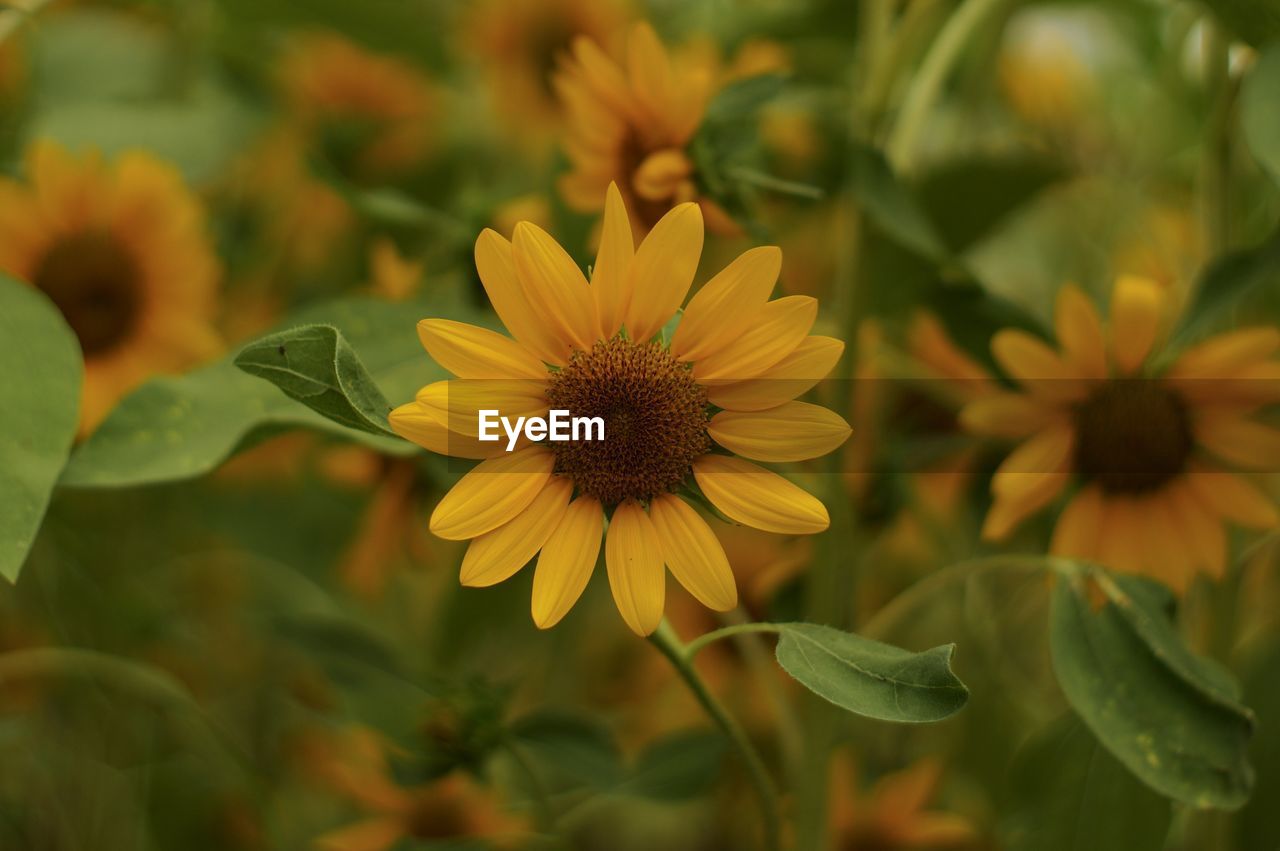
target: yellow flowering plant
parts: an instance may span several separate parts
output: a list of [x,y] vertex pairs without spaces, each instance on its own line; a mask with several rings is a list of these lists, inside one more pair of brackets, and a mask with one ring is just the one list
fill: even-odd
[[0,4],[0,782],[0,848],[640,851],[977,851],[1255,851],[1280,837],[1280,631],[1280,331],[1280,21],[1274,2],[1019,4],[996,1],[759,4],[721,0],[487,0],[476,2],[22,0]]

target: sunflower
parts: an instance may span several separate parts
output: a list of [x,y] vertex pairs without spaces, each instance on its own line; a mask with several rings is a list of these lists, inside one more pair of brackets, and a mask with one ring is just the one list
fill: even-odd
[[[734,607],[738,594],[724,549],[687,498],[704,499],[733,521],[780,534],[812,534],[826,529],[829,517],[823,504],[782,476],[739,457],[781,463],[817,457],[838,447],[850,433],[843,419],[819,406],[794,401],[834,367],[844,347],[837,339],[809,335],[817,310],[817,301],[804,295],[768,300],[780,270],[781,252],[772,246],[750,249],[706,283],[689,302],[669,342],[663,332],[690,290],[705,235],[699,206],[689,202],[675,207],[636,248],[619,188],[610,185],[598,255],[590,282],[549,234],[525,222],[515,227],[512,242],[487,229],[476,244],[477,271],[500,319],[515,338],[448,320],[423,320],[418,329],[430,356],[460,379],[428,385],[389,418],[397,433],[435,452],[484,460],[454,486],[431,515],[430,529],[441,538],[471,541],[460,571],[463,585],[488,586],[509,578],[538,553],[531,608],[535,624],[546,629],[560,620],[582,593],[597,560],[603,537],[608,580],[623,619],[636,634],[651,634],[663,615],[666,566],[698,600],[717,611]],[[605,440],[526,444],[512,452],[477,439],[477,410],[498,409],[506,416],[544,413],[553,408],[605,421]]]
[[711,200],[700,196],[694,164],[686,149],[702,121],[717,75],[705,56],[671,57],[649,24],[637,23],[629,30],[625,62],[615,62],[592,38],[578,37],[554,78],[554,87],[566,109],[565,150],[573,169],[557,185],[567,205],[582,212],[596,212],[604,205],[607,186],[616,181],[621,188],[637,232],[644,234],[674,205],[697,200],[713,230],[730,234],[738,230],[726,212]]
[[501,119],[519,131],[517,139],[543,149],[559,125],[561,110],[552,83],[558,57],[580,36],[601,44],[626,25],[629,14],[626,4],[612,0],[489,0],[474,6],[467,24],[470,46],[483,63],[486,80]]
[[528,829],[522,820],[503,813],[495,796],[458,771],[417,787],[404,787],[395,780],[389,762],[389,746],[374,731],[358,726],[335,735],[312,736],[302,741],[299,755],[308,775],[357,805],[365,814],[364,819],[321,835],[313,842],[317,851],[385,851],[406,842],[443,842],[472,841],[483,838],[501,848]]
[[934,759],[924,758],[903,769],[883,775],[865,792],[857,787],[853,762],[846,758],[838,758],[832,763],[830,821],[834,848],[840,851],[890,851],[912,849],[916,851],[938,851],[977,847],[977,831],[969,820],[958,814],[928,808],[937,791],[942,775],[942,765]]
[[299,124],[326,146],[326,150],[350,176],[376,178],[405,171],[418,164],[429,147],[436,110],[436,96],[426,81],[410,64],[395,58],[375,54],[340,36],[316,31],[297,38],[282,56],[279,75],[284,95]]
[[1108,330],[1088,297],[1074,285],[1061,289],[1055,317],[1059,351],[1020,330],[1002,330],[992,340],[992,353],[1002,369],[1022,386],[1022,392],[999,392],[973,402],[961,413],[964,424],[976,433],[1023,440],[996,471],[991,485],[994,499],[982,532],[989,539],[1004,539],[1020,522],[1072,491],[1056,525],[1050,550],[1055,554],[1094,560],[1112,568],[1156,577],[1182,592],[1199,571],[1221,577],[1227,560],[1226,523],[1263,529],[1277,524],[1276,506],[1237,470],[1273,470],[1280,461],[1280,432],[1249,417],[1280,398],[1279,330],[1274,327],[1242,329],[1209,338],[1176,356],[1161,351],[1160,339],[1170,317],[1167,290],[1149,279],[1121,276],[1113,289]]
[[124,154],[109,166],[92,153],[77,158],[52,142],[37,142],[26,151],[27,183],[0,178],[0,270],[34,285],[54,303],[78,338],[84,359],[80,435],[90,432],[122,396],[152,375],[180,370],[218,351],[220,344],[212,326],[219,268],[206,236],[203,210],[176,170],[143,153]]

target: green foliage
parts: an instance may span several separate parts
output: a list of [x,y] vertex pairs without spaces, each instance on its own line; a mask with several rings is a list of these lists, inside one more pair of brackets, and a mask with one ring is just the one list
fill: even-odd
[[1271,40],[1280,37],[1280,3],[1275,0],[1202,0],[1236,36],[1255,46],[1261,46]]
[[950,161],[924,175],[916,184],[916,192],[941,241],[953,255],[960,255],[997,228],[1008,216],[1066,175],[1066,170],[1062,164],[1043,155],[1021,154],[999,156],[972,156]]
[[914,194],[901,182],[882,153],[868,146],[854,144],[850,157],[851,182],[853,194],[865,213],[883,229],[887,235],[905,247],[925,258],[942,265],[949,263],[949,251]]
[[80,351],[74,335],[48,300],[33,287],[0,275],[0,363],[4,364],[0,377],[0,485],[0,576],[15,582],[43,519],[52,491],[69,453],[77,430],[82,366]]
[[717,731],[696,729],[674,734],[654,742],[639,754],[625,787],[630,794],[663,801],[676,801],[692,798],[705,793],[717,779],[726,753],[726,740]]
[[1026,746],[1012,772],[1010,802],[1016,814],[1006,821],[1003,847],[1012,851],[1162,851],[1171,818],[1171,804],[1142,784],[1098,743],[1097,739],[1074,717],[1067,717],[1052,725]]
[[53,18],[35,29],[35,62],[37,67],[34,115],[25,132],[27,139],[51,138],[74,150],[94,148],[109,156],[142,148],[178,166],[190,180],[203,181],[215,177],[247,143],[259,124],[252,110],[194,58],[175,55],[162,30],[121,15],[99,10],[82,10]]
[[[385,452],[406,453],[410,450],[404,443],[340,425],[287,397],[270,384],[245,373],[227,359],[180,377],[154,379],[124,400],[72,458],[61,484],[77,487],[116,487],[178,480],[206,474],[254,439],[283,428],[309,428],[339,435]],[[396,305],[354,297],[303,311],[287,324],[322,322],[342,329],[347,341],[359,349],[373,379],[393,399],[408,399],[421,386],[442,375],[422,350],[412,327],[420,312],[409,305]]]
[[556,781],[561,784],[586,786],[597,789],[611,788],[621,781],[623,774],[621,753],[610,730],[595,717],[566,710],[544,709],[522,717],[511,725],[510,732],[517,747],[526,748],[538,758],[540,764],[552,772]]
[[779,664],[802,685],[829,701],[853,713],[880,720],[900,722],[930,722],[942,720],[958,712],[968,700],[968,690],[952,671],[950,665],[955,645],[940,646],[921,653],[915,653],[821,625],[804,623],[775,624],[780,636],[776,652]]
[[1274,180],[1280,181],[1280,109],[1276,108],[1280,100],[1280,43],[1275,43],[1262,52],[1246,80],[1240,95],[1240,118],[1244,137],[1257,160],[1268,170]]
[[1192,300],[1183,313],[1183,321],[1174,334],[1174,344],[1188,344],[1224,327],[1253,325],[1270,321],[1274,323],[1280,315],[1280,231],[1260,246],[1219,257],[1207,268],[1197,283]]
[[291,329],[266,336],[248,345],[234,358],[233,363],[245,372],[273,383],[287,395],[330,420],[352,429],[378,435],[392,435],[386,419],[391,407],[353,349],[337,328],[327,325],[311,325]]
[[[1051,648],[1055,673],[1068,701],[1105,747],[1142,781],[1165,796],[1199,807],[1238,808],[1249,798],[1254,776],[1246,752],[1254,724],[1253,714],[1240,703],[1239,687],[1225,670],[1211,660],[1190,653],[1167,615],[1174,600],[1162,586],[1141,578],[1109,574],[1085,565],[1064,561],[1051,603]],[[1105,602],[1096,607],[1092,595],[1100,595]]]

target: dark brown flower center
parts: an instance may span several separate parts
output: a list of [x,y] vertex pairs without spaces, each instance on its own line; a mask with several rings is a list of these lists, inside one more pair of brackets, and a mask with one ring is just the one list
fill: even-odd
[[658,344],[640,344],[620,338],[597,342],[590,352],[574,352],[569,364],[550,378],[547,394],[551,409],[565,409],[574,417],[601,417],[604,422],[604,440],[552,442],[556,457],[555,472],[571,479],[579,491],[612,506],[628,499],[645,501],[672,490],[689,477],[692,462],[711,448],[707,430],[707,394],[694,380],[690,369]]
[[1133,495],[1158,489],[1182,472],[1194,446],[1187,406],[1181,398],[1157,381],[1146,379],[1117,379],[1102,383],[1076,410],[1077,444],[1075,458],[1076,469],[1086,479],[1097,482],[1106,492]]
[[105,353],[126,339],[134,328],[141,310],[142,298],[139,269],[135,260],[126,248],[108,234],[96,231],[86,231],[56,241],[40,262],[33,277],[33,284],[50,298],[75,333],[86,357]]

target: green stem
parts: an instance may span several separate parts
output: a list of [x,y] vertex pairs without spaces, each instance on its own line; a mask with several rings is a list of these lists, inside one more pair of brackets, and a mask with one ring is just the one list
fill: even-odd
[[1239,83],[1230,73],[1229,39],[1213,22],[1205,20],[1205,72],[1206,86],[1212,102],[1207,137],[1204,141],[1204,157],[1201,169],[1203,230],[1205,235],[1205,246],[1209,257],[1215,257],[1229,249],[1231,244],[1231,214],[1232,134]]
[[973,36],[1008,0],[965,0],[959,9],[950,17],[928,52],[908,91],[900,114],[889,138],[887,149],[889,159],[900,172],[909,172],[925,122],[940,94],[945,83]]
[[764,831],[765,847],[771,851],[777,851],[781,848],[780,827],[780,795],[762,758],[742,727],[712,693],[693,665],[690,651],[664,619],[649,640],[668,659],[712,720],[725,733],[747,768],[759,800]]

